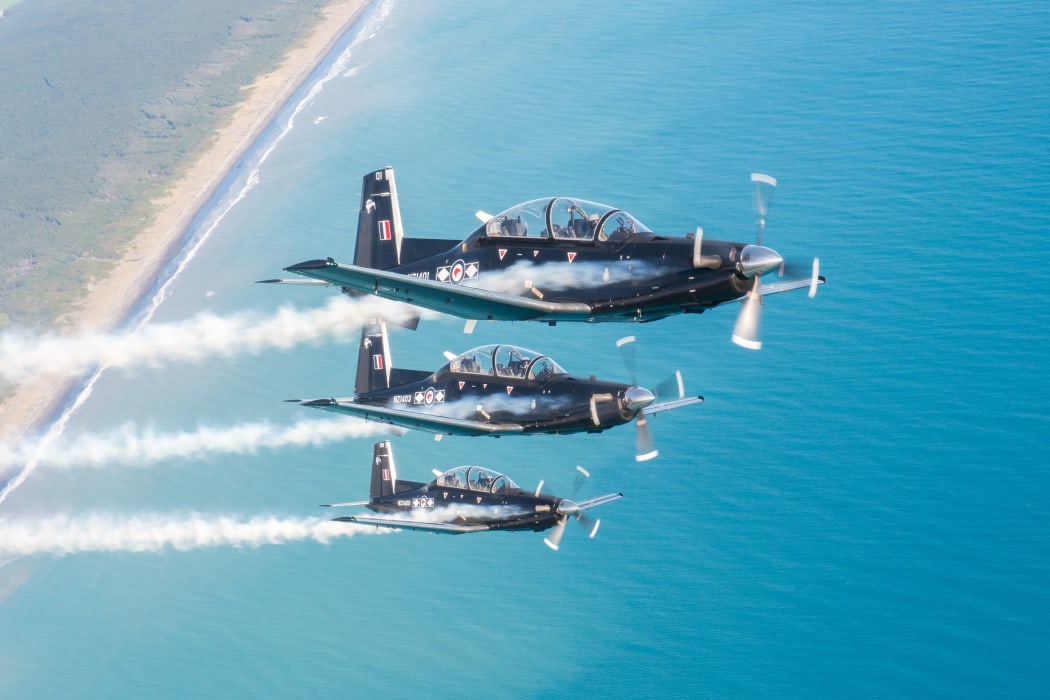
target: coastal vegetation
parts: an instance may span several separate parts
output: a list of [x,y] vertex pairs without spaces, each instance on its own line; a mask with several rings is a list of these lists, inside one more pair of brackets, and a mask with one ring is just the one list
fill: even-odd
[[62,326],[64,315],[74,307],[87,288],[116,262],[131,239],[151,220],[152,202],[162,196],[193,158],[205,149],[254,80],[274,66],[307,27],[317,22],[325,0],[182,0],[177,3],[144,3],[131,0],[100,0],[88,4],[61,0],[27,0],[8,4],[0,20],[0,53],[4,98],[0,103],[0,329],[9,324],[32,327]]

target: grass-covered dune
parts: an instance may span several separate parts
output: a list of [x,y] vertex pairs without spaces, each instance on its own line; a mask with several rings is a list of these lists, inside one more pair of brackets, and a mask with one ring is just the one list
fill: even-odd
[[114,265],[122,250],[151,217],[151,204],[210,143],[216,128],[225,122],[253,79],[273,67],[302,33],[318,21],[325,0],[181,0],[167,4],[134,0],[27,0],[8,4],[0,21],[0,234],[0,329],[10,323],[37,328],[56,325],[83,295],[85,289]]

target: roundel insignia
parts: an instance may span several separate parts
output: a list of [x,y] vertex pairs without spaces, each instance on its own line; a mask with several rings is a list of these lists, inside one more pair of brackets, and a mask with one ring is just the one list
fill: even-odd
[[426,390],[426,392],[424,400],[425,404],[429,405],[433,403],[435,398],[435,394],[434,389],[431,387]]
[[451,271],[451,281],[454,283],[458,283],[462,281],[465,273],[465,263],[461,260],[454,261]]

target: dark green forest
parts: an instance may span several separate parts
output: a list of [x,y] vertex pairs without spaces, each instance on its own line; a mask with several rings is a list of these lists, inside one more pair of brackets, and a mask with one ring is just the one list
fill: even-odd
[[9,323],[38,328],[53,326],[76,303],[91,280],[105,273],[150,214],[149,202],[163,193],[183,168],[210,143],[211,135],[232,113],[232,106],[244,95],[242,88],[273,67],[307,27],[317,22],[324,0],[182,0],[166,3],[143,0],[25,0],[8,8],[0,19],[0,226],[0,329]]

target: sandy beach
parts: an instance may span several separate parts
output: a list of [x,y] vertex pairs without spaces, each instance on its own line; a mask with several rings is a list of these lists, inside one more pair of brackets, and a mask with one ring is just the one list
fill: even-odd
[[[164,197],[153,202],[156,217],[134,239],[107,277],[97,280],[88,291],[78,308],[71,311],[73,321],[71,335],[112,330],[130,313],[148,291],[163,265],[175,254],[189,225],[242,155],[248,151],[283,106],[330,52],[368,4],[368,0],[331,0],[323,11],[323,19],[285,57],[275,70],[259,77],[245,92],[246,97],[236,108],[230,121],[215,133],[213,143],[170,188]],[[20,384],[0,406],[0,440],[16,440],[34,434],[59,409],[77,380],[66,377],[42,377]]]

